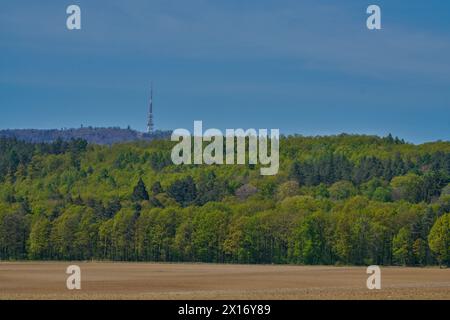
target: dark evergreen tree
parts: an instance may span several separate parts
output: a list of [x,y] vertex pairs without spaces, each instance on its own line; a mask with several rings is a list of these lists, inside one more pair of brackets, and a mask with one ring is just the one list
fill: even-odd
[[196,185],[192,177],[189,176],[185,178],[178,180],[171,184],[167,190],[168,195],[171,197],[181,205],[186,206],[194,202],[197,196],[197,190]]
[[225,184],[220,181],[218,181],[214,172],[211,171],[205,174],[202,174],[197,184],[197,194],[196,203],[199,205],[203,205],[211,201],[221,201],[222,197],[226,195],[226,188]]
[[137,184],[134,188],[132,195],[132,200],[135,202],[139,202],[145,200],[149,200],[149,195],[146,189],[146,187],[141,177],[139,180]]

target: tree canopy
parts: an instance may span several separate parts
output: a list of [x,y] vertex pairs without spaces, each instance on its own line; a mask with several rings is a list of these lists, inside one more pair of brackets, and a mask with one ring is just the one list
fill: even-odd
[[173,165],[168,157],[173,143],[167,140],[144,141],[101,146],[78,140],[33,144],[11,139],[0,139],[0,259],[53,259],[216,262],[251,263],[427,265],[437,264],[449,265],[450,215],[450,142],[441,142],[413,145],[391,136],[383,138],[371,136],[340,135],[325,137],[284,136],[280,142],[280,170],[277,176],[260,176],[258,165],[215,165],[211,166]]

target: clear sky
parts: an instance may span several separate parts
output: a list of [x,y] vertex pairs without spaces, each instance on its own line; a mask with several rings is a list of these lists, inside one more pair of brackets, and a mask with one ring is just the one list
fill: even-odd
[[[130,126],[138,130],[145,130],[150,81],[154,83],[155,126],[160,129],[192,128],[194,120],[203,120],[205,128],[279,128],[282,132],[309,135],[342,133],[393,134],[415,143],[450,138],[450,1],[434,0],[345,1],[257,0],[75,0],[63,1],[1,0],[0,8],[0,128],[54,128],[88,126]],[[382,10],[382,31],[369,31],[366,27],[366,8],[371,4],[378,4]],[[70,31],[66,28],[66,7],[71,4],[80,5],[82,12],[82,30]]]

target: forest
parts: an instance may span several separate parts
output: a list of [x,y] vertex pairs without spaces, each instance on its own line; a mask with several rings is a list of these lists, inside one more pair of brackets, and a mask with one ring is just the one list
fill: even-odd
[[173,165],[169,156],[174,143],[166,139],[99,145],[79,139],[57,140],[51,143],[32,143],[9,138],[0,138],[0,260],[93,260],[270,264],[341,265],[399,265],[418,266],[450,264],[450,142],[437,142],[415,145],[389,135],[385,137],[340,134],[335,136],[304,137],[297,135],[282,137],[280,141],[280,171],[276,176],[261,176],[257,165]]

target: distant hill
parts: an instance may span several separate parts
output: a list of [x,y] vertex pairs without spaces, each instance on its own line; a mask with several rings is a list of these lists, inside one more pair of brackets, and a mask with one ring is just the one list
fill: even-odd
[[104,128],[86,127],[71,129],[12,129],[0,130],[0,137],[9,138],[15,138],[19,140],[36,143],[50,143],[60,139],[65,141],[73,139],[83,139],[91,143],[106,145],[123,142],[127,142],[139,140],[150,140],[170,137],[171,131],[157,131],[153,134],[149,134],[130,129],[124,129],[117,127]]

